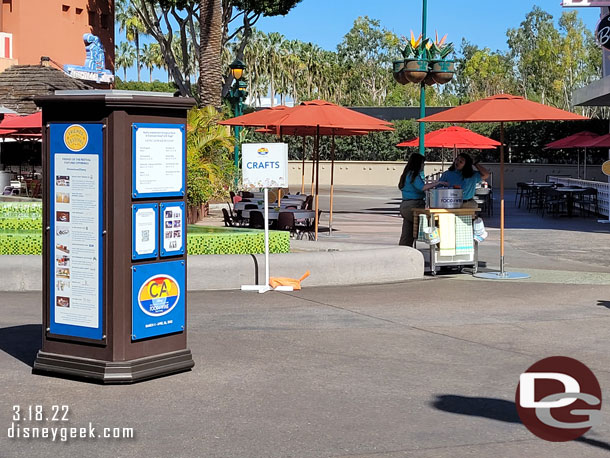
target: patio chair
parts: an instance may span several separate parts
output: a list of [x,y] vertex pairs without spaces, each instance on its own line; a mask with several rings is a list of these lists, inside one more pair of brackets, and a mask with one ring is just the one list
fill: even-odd
[[301,209],[305,209],[310,210],[312,209],[313,201],[313,196],[311,195],[307,195],[307,196],[301,207]]
[[581,215],[587,216],[591,214],[595,215],[599,214],[598,196],[598,192],[596,188],[587,187],[585,191],[580,194],[575,196],[575,203],[579,206]]
[[537,213],[542,211],[544,206],[545,196],[545,192],[550,188],[543,188],[529,187],[528,194],[526,195],[527,203],[527,210],[530,211],[535,210]]
[[[315,218],[311,218],[306,220],[299,220],[295,223],[297,234],[297,239],[302,240],[304,235],[308,236],[309,240],[315,240]],[[318,210],[318,221],[320,221],[320,217],[322,213],[322,210]],[[304,221],[303,224],[298,224],[299,221]]]
[[260,229],[264,229],[265,227],[265,223],[263,215],[261,211],[257,211],[251,210],[249,216],[248,228]]
[[543,201],[541,211],[541,216],[544,217],[545,211],[553,216],[559,216],[566,208],[566,199],[564,195],[559,190],[552,188],[547,188],[543,190]]
[[476,188],[474,199],[481,209],[481,213],[487,213],[488,216],[492,216],[493,212],[492,205],[492,192],[490,188]]
[[224,223],[225,227],[233,227],[234,225],[232,219],[227,210],[228,209],[222,208],[223,218]]
[[278,216],[277,225],[276,229],[282,231],[289,231],[291,236],[295,236],[296,232],[296,228],[294,214],[291,212],[284,212],[280,211]]
[[520,208],[523,198],[524,200],[524,195],[527,191],[527,184],[524,182],[518,182],[517,185],[517,190],[515,196],[515,205],[516,205]]

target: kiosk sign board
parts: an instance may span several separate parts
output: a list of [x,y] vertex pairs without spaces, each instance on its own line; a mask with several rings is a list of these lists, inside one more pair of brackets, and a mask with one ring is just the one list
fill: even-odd
[[133,156],[133,198],[185,196],[185,129],[184,125],[152,123],[140,123],[132,125]]
[[288,187],[288,145],[285,143],[251,143],[249,144],[242,144],[242,162],[243,184],[245,187],[256,188],[267,188]]
[[103,216],[102,210],[103,124],[57,124],[49,125],[50,145],[49,250],[50,296],[50,333],[55,334],[101,340],[103,335],[102,310],[102,260],[103,247],[102,238]]
[[136,340],[183,331],[185,323],[185,261],[171,261],[158,263],[133,266],[132,285],[133,302],[132,309],[132,340]]

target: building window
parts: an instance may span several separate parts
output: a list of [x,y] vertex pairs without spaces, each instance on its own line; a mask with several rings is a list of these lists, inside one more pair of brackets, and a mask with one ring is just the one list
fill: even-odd
[[77,8],[75,9],[76,15],[80,15],[83,11],[83,9],[81,8]]
[[89,26],[94,27],[95,27],[96,23],[96,13],[93,11],[89,11],[88,14],[88,22]]
[[108,29],[109,27],[109,23],[108,18],[109,20],[109,15],[107,14],[101,14],[101,27],[104,29]]
[[62,11],[64,12],[68,12],[70,8],[70,6],[68,5],[63,4],[62,7]]

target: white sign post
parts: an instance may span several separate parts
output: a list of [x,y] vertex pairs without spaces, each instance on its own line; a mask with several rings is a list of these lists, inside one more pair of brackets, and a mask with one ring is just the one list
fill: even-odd
[[[264,188],[264,232],[265,254],[265,285],[241,285],[241,291],[256,291],[263,293],[272,290],[269,284],[269,239],[268,188],[273,187],[281,188],[288,186],[288,145],[284,143],[253,143],[249,144],[242,144],[242,182],[245,189]],[[292,286],[279,286],[274,290],[293,291]]]

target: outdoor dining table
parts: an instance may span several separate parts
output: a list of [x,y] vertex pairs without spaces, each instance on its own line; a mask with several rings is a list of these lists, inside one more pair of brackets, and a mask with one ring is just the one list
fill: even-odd
[[[260,209],[264,209],[264,202],[260,201],[261,202],[255,201],[239,201],[234,204],[234,211],[245,210],[245,206],[249,204],[254,204]],[[282,199],[281,202],[280,208],[284,209],[289,206],[295,206],[298,208],[300,208],[303,202],[299,201],[290,200],[286,200]],[[269,203],[269,208],[276,208],[278,204]]]
[[[282,209],[278,210],[275,208],[270,208],[268,213],[270,221],[271,220],[279,219],[278,218],[280,212],[290,212],[294,214],[295,219],[308,219],[315,218],[315,210],[291,209]],[[250,211],[259,211],[263,212],[262,208],[261,210],[242,210],[242,218],[250,218]]]
[[567,215],[569,217],[573,217],[574,198],[579,194],[585,193],[586,189],[581,187],[567,186],[557,188],[557,191],[564,195],[566,199],[566,203]]

